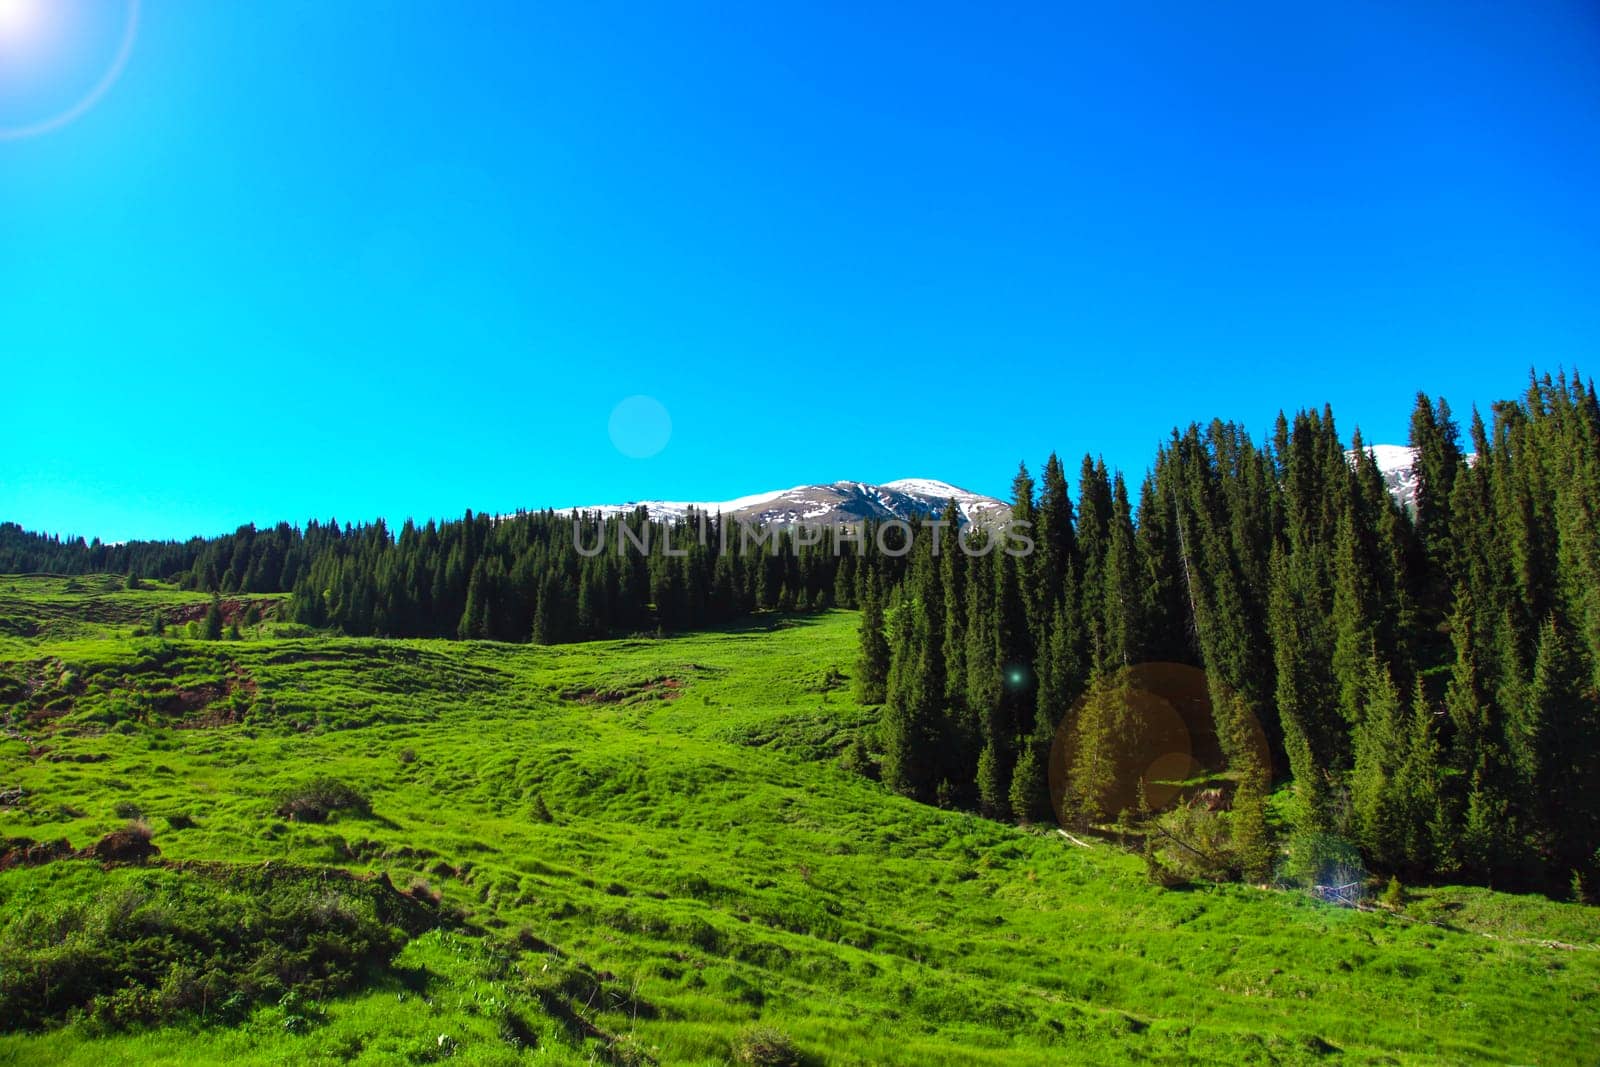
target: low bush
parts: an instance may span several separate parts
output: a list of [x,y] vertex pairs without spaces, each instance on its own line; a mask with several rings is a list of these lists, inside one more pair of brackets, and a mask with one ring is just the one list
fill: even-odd
[[61,876],[62,867],[7,872],[7,879],[55,876],[49,898],[16,891],[0,928],[0,1030],[34,1029],[77,1017],[98,1030],[160,1024],[190,1015],[225,1022],[259,1002],[293,991],[304,997],[323,997],[353,986],[369,969],[384,965],[404,945],[406,931],[417,932],[430,920],[385,884],[349,879],[330,881],[324,872],[292,868],[253,869],[228,874],[125,867],[107,871],[86,863]]
[[325,822],[332,813],[344,811],[363,815],[371,813],[370,801],[360,791],[349,785],[332,778],[319,777],[291,789],[280,795],[275,811],[279,816],[301,822]]
[[731,1050],[734,1062],[760,1067],[800,1067],[802,1059],[799,1051],[786,1033],[771,1027],[758,1026],[746,1029],[736,1036],[732,1043]]

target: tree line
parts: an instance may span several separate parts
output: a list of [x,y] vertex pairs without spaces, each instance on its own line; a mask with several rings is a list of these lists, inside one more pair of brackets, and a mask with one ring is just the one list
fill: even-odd
[[[222,594],[292,592],[286,617],[295,622],[354,635],[466,638],[550,644],[642,631],[683,631],[723,624],[758,610],[807,611],[856,606],[864,585],[897,579],[901,558],[876,553],[877,524],[868,522],[859,541],[809,538],[798,529],[761,530],[756,541],[729,518],[692,512],[682,520],[654,520],[641,508],[626,514],[527,512],[497,517],[468,511],[460,520],[405,522],[396,534],[383,520],[357,525],[312,521],[302,528],[283,523],[267,529],[244,525],[231,534],[182,542],[130,542],[114,546],[23,532],[15,523],[0,525],[0,572],[119,573],[178,582],[183,588]],[[899,531],[884,534],[892,545]]]
[[1418,395],[1409,430],[1416,453],[1414,506],[1397,503],[1358,431],[1346,446],[1327,407],[1280,417],[1264,441],[1221,421],[1172,432],[1134,495],[1122,475],[1085,456],[1073,499],[1062,463],[1052,454],[1036,483],[1024,466],[1013,481],[1011,519],[1031,523],[1037,548],[1029,557],[934,555],[920,538],[898,581],[888,574],[862,591],[861,653],[855,681],[862,701],[881,704],[881,776],[891,788],[918,799],[975,806],[992,817],[1105,823],[1139,807],[1154,782],[1137,778],[1140,737],[1158,719],[1138,705],[1138,664],[1172,662],[1204,669],[1215,752],[1233,786],[1231,828],[1235,873],[1260,878],[1274,862],[1265,809],[1273,784],[1290,783],[1275,800],[1299,841],[1352,841],[1369,867],[1421,878],[1445,876],[1508,884],[1593,886],[1600,869],[1600,441],[1600,410],[1592,379],[1533,377],[1522,397],[1471,415],[1466,444],[1446,402]]

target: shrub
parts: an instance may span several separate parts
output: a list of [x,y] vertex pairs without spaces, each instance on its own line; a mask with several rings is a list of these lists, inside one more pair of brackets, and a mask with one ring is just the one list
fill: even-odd
[[134,820],[141,818],[143,813],[139,804],[132,801],[119,801],[113,808],[114,813],[119,819]]
[[843,770],[870,778],[877,778],[878,768],[872,758],[865,740],[858,734],[844,751],[840,758],[840,765]]
[[308,1015],[304,999],[327,996],[352,987],[370,968],[385,965],[405,941],[401,926],[418,933],[428,918],[375,883],[348,880],[337,893],[327,890],[324,872],[281,868],[216,876],[149,868],[119,868],[109,873],[85,864],[66,875],[85,892],[65,907],[22,903],[0,918],[0,954],[8,963],[0,978],[0,1030],[31,1028],[61,1021],[78,1012],[96,1030],[159,1024],[185,1017],[240,1018],[252,1006],[277,998],[287,1014]]
[[348,811],[363,815],[371,813],[370,802],[363,794],[350,785],[329,777],[319,777],[281,794],[275,811],[279,816],[301,822],[324,822],[333,812]]
[[759,1026],[746,1029],[732,1040],[731,1052],[735,1062],[760,1067],[800,1067],[802,1060],[799,1051],[788,1036],[781,1031],[770,1027]]
[[1314,832],[1302,832],[1291,836],[1289,844],[1289,854],[1281,873],[1285,881],[1303,888],[1313,888],[1317,886],[1340,886],[1362,881],[1366,875],[1359,851],[1353,843],[1337,836]]
[[1153,882],[1168,886],[1199,880],[1230,880],[1238,877],[1240,867],[1231,839],[1229,822],[1221,812],[1209,810],[1204,803],[1190,802],[1158,815],[1149,825],[1146,841],[1147,872]]

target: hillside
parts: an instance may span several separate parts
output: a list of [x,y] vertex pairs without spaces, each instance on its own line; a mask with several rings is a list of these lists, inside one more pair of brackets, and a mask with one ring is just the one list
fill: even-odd
[[[1466,888],[1416,891],[1400,915],[1342,910],[1294,893],[1237,885],[1160,889],[1146,881],[1143,862],[1102,841],[1076,848],[1048,827],[1018,828],[898,798],[852,768],[877,716],[850,698],[857,614],[774,615],[692,636],[555,646],[297,636],[271,622],[222,642],[134,636],[140,597],[173,610],[208,599],[161,586],[111,593],[109,581],[0,578],[0,617],[28,621],[0,633],[0,835],[85,849],[137,819],[160,854],[139,865],[6,845],[0,864],[0,1018],[17,1027],[26,1007],[45,1028],[0,1036],[0,1058],[10,1062],[510,1062],[927,1064],[1105,1062],[1303,1063],[1343,1052],[1353,1063],[1578,1062],[1600,1042],[1600,920],[1593,909]],[[100,990],[94,1017],[60,1026],[73,994]],[[315,933],[306,944],[271,945],[274,926]],[[115,989],[142,974],[145,992]]]

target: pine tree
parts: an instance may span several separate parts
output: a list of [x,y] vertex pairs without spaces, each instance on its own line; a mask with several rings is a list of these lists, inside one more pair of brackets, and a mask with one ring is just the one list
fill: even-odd
[[963,766],[972,767],[973,780],[982,786],[982,777],[977,768],[977,754],[985,747],[991,748],[991,759],[996,761],[997,791],[1004,791],[1012,760],[1008,737],[1000,727],[1002,690],[1002,657],[995,602],[994,559],[992,553],[971,559],[967,577],[966,664],[967,676],[964,702],[966,725],[959,735],[966,749],[962,757]]
[[1528,818],[1537,822],[1541,845],[1552,855],[1555,877],[1566,877],[1574,870],[1586,876],[1594,873],[1596,850],[1600,848],[1600,797],[1596,796],[1595,782],[1600,780],[1600,702],[1588,681],[1589,671],[1581,653],[1560,618],[1552,615],[1543,626],[1526,704],[1514,725],[1514,756]]
[[860,652],[856,667],[856,697],[860,703],[868,705],[882,704],[886,697],[886,687],[890,665],[890,646],[885,634],[885,620],[878,589],[875,583],[870,585],[862,604],[860,630]]
[[1120,472],[1114,479],[1111,514],[1106,535],[1106,550],[1101,570],[1104,586],[1100,599],[1103,615],[1098,631],[1102,636],[1098,670],[1109,672],[1128,667],[1141,660],[1146,640],[1149,606],[1145,599],[1148,590],[1144,578],[1144,567],[1139,553],[1126,486]]
[[1374,564],[1363,553],[1356,527],[1356,517],[1350,509],[1340,516],[1334,548],[1332,621],[1333,649],[1331,665],[1338,695],[1338,705],[1345,724],[1352,729],[1361,721],[1363,702],[1369,682],[1369,657],[1375,641],[1376,596],[1373,587]]
[[1075,573],[1078,568],[1076,532],[1073,511],[1063,465],[1056,454],[1051,453],[1042,471],[1040,493],[1035,518],[1037,528],[1035,533],[1036,547],[1030,586],[1030,626],[1036,633],[1044,629],[1057,605],[1066,597],[1076,597]]
[[1046,757],[1047,743],[1030,737],[1020,747],[1007,796],[1008,805],[1014,818],[1027,823],[1042,821],[1050,815],[1048,783],[1046,773]]
[[1441,749],[1436,736],[1435,716],[1420,677],[1415,684],[1410,723],[1406,732],[1404,756],[1396,773],[1394,790],[1400,806],[1399,822],[1403,833],[1403,854],[1406,865],[1415,872],[1435,869],[1436,857],[1452,850],[1456,834],[1441,786]]
[[1441,604],[1449,592],[1452,580],[1451,506],[1456,476],[1464,465],[1458,443],[1458,429],[1451,419],[1448,405],[1441,398],[1436,408],[1425,394],[1418,393],[1413,411],[1409,443],[1416,451],[1415,528],[1426,566],[1427,595],[1434,604]]
[[481,559],[473,570],[467,593],[466,601],[457,628],[457,636],[463,639],[481,639],[487,636],[487,625],[488,607],[483,564]]
[[1009,817],[1009,794],[1005,779],[1001,756],[992,742],[984,745],[980,753],[977,764],[976,781],[981,813],[989,818],[1002,820]]
[[[884,749],[882,775],[885,785],[903,795],[926,801],[931,800],[938,780],[943,687],[940,666],[935,660],[936,646],[931,637],[931,621],[922,609],[922,598],[902,587],[892,618],[890,669],[879,729]],[[926,585],[920,591],[925,597],[929,591]]]
[[1085,455],[1080,468],[1077,540],[1081,569],[1077,572],[1081,602],[1079,613],[1084,627],[1083,640],[1086,654],[1091,664],[1100,664],[1106,660],[1105,613],[1103,603],[1105,584],[1103,578],[1104,559],[1108,550],[1113,509],[1112,491],[1105,464]]
[[1123,727],[1128,702],[1124,679],[1095,675],[1082,701],[1068,741],[1066,793],[1063,802],[1064,814],[1090,822],[1103,821],[1117,814],[1114,797],[1125,772],[1119,756],[1128,750],[1130,739]]
[[1283,743],[1299,804],[1295,826],[1305,832],[1329,832],[1334,824],[1328,777],[1335,759],[1329,710],[1333,704],[1325,655],[1314,611],[1305,604],[1304,580],[1296,566],[1280,549],[1275,549],[1271,561],[1270,619],[1275,661],[1275,697]]
[[1231,850],[1240,875],[1245,880],[1259,883],[1271,876],[1276,852],[1266,818],[1265,799],[1267,788],[1264,768],[1254,767],[1242,779],[1235,793],[1232,809],[1229,814]]
[[205,640],[213,641],[222,639],[224,628],[224,618],[220,598],[214,594],[211,599],[201,629],[200,637]]
[[1399,693],[1388,670],[1379,663],[1374,651],[1369,656],[1363,693],[1362,718],[1356,729],[1354,768],[1351,777],[1351,799],[1358,837],[1364,851],[1381,867],[1392,870],[1405,858],[1407,842],[1406,806],[1398,776],[1405,754],[1407,725]]

